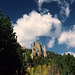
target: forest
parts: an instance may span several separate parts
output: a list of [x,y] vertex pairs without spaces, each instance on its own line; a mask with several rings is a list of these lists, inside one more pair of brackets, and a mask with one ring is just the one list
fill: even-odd
[[34,57],[32,60],[30,56],[32,50],[30,49],[23,49],[19,43],[18,44],[16,33],[15,34],[14,29],[13,27],[10,19],[8,15],[4,17],[1,13],[1,10],[0,13],[0,75],[75,75],[75,57],[73,55],[67,54],[68,55],[64,54],[62,55],[54,53],[54,52],[47,51],[47,57],[38,57],[40,56]]

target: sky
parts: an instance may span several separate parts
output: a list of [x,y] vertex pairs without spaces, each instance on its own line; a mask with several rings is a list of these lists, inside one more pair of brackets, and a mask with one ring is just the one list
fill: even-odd
[[33,42],[35,41],[39,41],[42,47],[44,46],[42,45],[46,45],[48,51],[51,51],[59,54],[68,53],[73,54],[75,57],[75,0],[10,0],[12,1],[8,0],[1,0],[0,3],[0,9],[2,13],[4,16],[9,15],[11,21],[13,26],[14,26],[14,32],[16,32],[18,42],[19,42],[21,46],[26,46],[26,48],[31,49],[32,45]]

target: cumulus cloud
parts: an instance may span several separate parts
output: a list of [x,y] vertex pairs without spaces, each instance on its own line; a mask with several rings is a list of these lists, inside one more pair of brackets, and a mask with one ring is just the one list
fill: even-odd
[[58,16],[60,17],[61,22],[63,22],[69,17],[70,11],[70,7],[69,7],[75,0],[69,0],[68,2],[65,0],[37,0],[38,6],[39,6],[39,10],[42,10],[42,6],[44,2],[49,3],[53,2],[57,2],[60,8],[60,11]]
[[49,42],[48,44],[48,48],[50,48],[54,47],[55,39],[56,38],[52,38]]
[[66,44],[68,48],[71,47],[75,47],[75,24],[72,29],[72,30],[62,32],[62,33],[58,40],[59,44]]
[[[26,46],[27,48],[31,48],[31,43],[32,45],[33,41],[35,41],[39,39],[39,36],[44,36],[55,37],[56,38],[60,35],[61,31],[61,22],[57,19],[52,17],[52,15],[50,13],[46,14],[41,14],[35,11],[33,11],[30,13],[28,14],[30,15],[24,14],[22,18],[19,18],[16,22],[16,24],[14,24],[14,32],[16,32],[16,34],[18,37],[18,41],[22,46]],[[55,28],[55,30],[52,29]]]

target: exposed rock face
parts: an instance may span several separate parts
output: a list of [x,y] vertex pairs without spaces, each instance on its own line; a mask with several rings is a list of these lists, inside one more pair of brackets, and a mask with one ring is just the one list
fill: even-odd
[[32,49],[31,57],[33,60],[34,55],[35,57],[38,56],[42,56],[42,48],[39,42],[37,41],[35,42],[33,42]]
[[43,55],[42,52],[42,48],[39,42],[35,41],[37,42],[33,42],[32,48],[32,52],[30,56],[31,56],[32,60],[35,55],[35,57],[40,56],[41,57],[42,56],[46,57],[47,55],[46,50],[46,46],[44,44],[43,49]]
[[43,49],[43,56],[46,57],[47,55],[46,50],[46,46],[44,44]]

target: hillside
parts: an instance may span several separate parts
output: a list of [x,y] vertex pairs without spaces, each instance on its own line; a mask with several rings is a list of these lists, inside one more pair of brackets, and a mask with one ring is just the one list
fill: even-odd
[[65,53],[63,56],[59,54],[57,54],[53,52],[47,51],[47,57],[38,57],[40,56],[34,57],[32,60],[30,56],[31,52],[31,48],[29,51],[28,49],[24,52],[26,52],[25,59],[25,63],[24,61],[25,65],[24,64],[25,68],[25,73],[32,75],[75,75],[75,57],[69,54],[65,55]]

